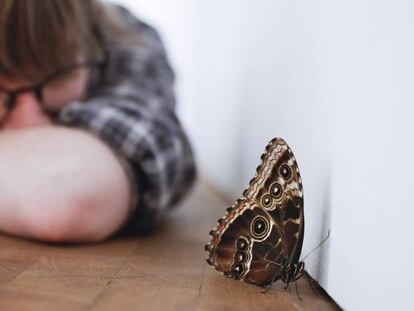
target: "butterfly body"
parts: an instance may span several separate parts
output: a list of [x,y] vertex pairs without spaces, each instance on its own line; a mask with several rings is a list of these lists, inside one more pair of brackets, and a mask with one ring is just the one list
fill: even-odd
[[226,210],[226,214],[218,220],[217,226],[210,233],[212,238],[205,248],[209,255],[207,262],[217,270],[232,278],[242,280],[260,286],[267,286],[279,279],[286,284],[296,280],[303,274],[304,263],[299,261],[303,240],[304,228],[303,195],[302,183],[297,164],[292,152],[284,140],[275,137],[267,146],[261,158],[261,162],[256,171],[256,175],[250,182],[242,197]]

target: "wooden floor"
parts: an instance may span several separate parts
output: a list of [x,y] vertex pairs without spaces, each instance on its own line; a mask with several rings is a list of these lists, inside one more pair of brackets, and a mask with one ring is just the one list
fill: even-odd
[[209,239],[209,232],[230,202],[221,198],[203,185],[198,185],[188,199],[169,217],[167,222],[155,233],[144,237],[131,236],[114,238],[105,242],[91,245],[61,245],[41,243],[20,239],[0,234],[0,310],[142,310],[156,311],[179,310],[261,310],[339,310],[337,306],[320,292],[312,290],[309,280],[305,276],[297,283],[303,300],[299,300],[294,290],[290,292],[284,289],[280,283],[276,283],[267,293],[261,293],[261,288],[227,278],[212,269],[205,261],[206,256],[204,245]]

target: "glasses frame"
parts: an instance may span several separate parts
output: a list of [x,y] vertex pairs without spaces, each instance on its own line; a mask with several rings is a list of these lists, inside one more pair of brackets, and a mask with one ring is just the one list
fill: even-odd
[[99,71],[102,72],[103,68],[107,63],[108,53],[105,52],[103,59],[99,60],[82,62],[62,67],[56,70],[52,73],[47,76],[38,83],[33,85],[19,88],[13,90],[9,90],[0,86],[0,92],[3,92],[7,97],[5,103],[6,112],[4,116],[0,118],[2,120],[6,118],[8,114],[12,111],[16,103],[16,99],[19,94],[28,92],[32,92],[35,96],[38,101],[43,112],[51,116],[55,116],[58,112],[54,110],[49,109],[44,103],[43,98],[43,90],[45,86],[52,80],[66,71],[69,71],[81,67],[98,67]]

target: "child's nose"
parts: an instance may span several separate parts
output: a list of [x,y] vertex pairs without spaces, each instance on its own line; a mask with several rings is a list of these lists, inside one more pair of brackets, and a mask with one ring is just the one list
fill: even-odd
[[9,113],[7,120],[4,125],[4,128],[20,128],[39,125],[44,123],[44,119],[45,117],[40,106],[40,104],[35,95],[31,92],[26,92],[16,95],[15,102],[13,108]]

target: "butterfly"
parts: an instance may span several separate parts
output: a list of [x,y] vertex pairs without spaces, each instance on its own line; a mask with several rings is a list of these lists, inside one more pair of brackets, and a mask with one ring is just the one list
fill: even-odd
[[303,186],[296,160],[288,144],[282,138],[275,138],[270,141],[261,157],[261,164],[257,167],[255,176],[249,183],[248,188],[244,190],[242,197],[226,210],[226,214],[218,220],[216,227],[210,232],[211,240],[204,248],[208,253],[207,262],[218,271],[231,278],[240,280],[260,286],[266,287],[279,280],[287,286],[301,277],[304,271],[304,262],[299,260],[303,242],[304,230]]

